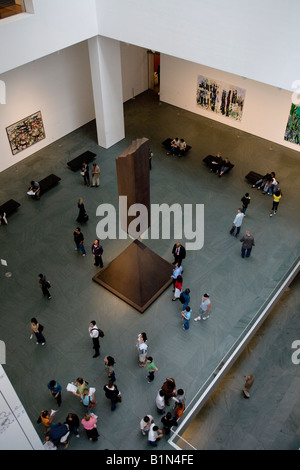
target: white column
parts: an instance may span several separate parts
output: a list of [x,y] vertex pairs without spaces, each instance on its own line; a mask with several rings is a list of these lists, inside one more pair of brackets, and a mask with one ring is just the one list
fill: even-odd
[[107,149],[125,137],[124,123],[123,102],[121,64],[120,43],[118,41],[100,36],[96,36],[88,41],[93,90],[97,132],[98,138],[98,144]]

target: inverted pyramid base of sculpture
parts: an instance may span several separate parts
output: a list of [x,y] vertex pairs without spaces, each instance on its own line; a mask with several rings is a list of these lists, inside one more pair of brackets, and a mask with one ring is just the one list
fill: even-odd
[[173,270],[173,265],[160,257],[138,240],[136,240],[117,257],[106,267],[93,277],[93,280],[130,305],[142,313],[171,285],[172,281],[171,277]]

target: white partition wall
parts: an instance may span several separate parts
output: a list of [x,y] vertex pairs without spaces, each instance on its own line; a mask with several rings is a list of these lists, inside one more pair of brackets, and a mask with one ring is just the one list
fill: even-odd
[[23,406],[9,380],[2,366],[0,364],[0,450],[43,450],[43,445],[30,420]]

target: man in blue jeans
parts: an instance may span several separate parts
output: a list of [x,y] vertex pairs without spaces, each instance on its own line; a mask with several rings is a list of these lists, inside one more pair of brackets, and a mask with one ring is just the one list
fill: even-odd
[[[229,233],[237,238],[239,234],[240,230],[245,214],[243,213],[241,208],[239,208],[236,215],[232,225],[232,227]],[[236,233],[234,236],[234,232],[236,228]]]
[[245,233],[245,234],[240,240],[242,243],[241,254],[242,258],[249,257],[251,253],[253,245],[254,246],[255,246],[254,239],[253,235],[252,237],[249,230],[248,229]]
[[79,227],[76,227],[76,228],[73,234],[74,240],[76,246],[75,250],[80,250],[82,254],[82,256],[86,256],[86,253],[84,245],[84,237]]
[[54,380],[51,380],[48,384],[48,388],[51,395],[56,399],[57,403],[57,404],[60,408],[62,400],[61,395],[62,388],[60,384]]
[[185,291],[180,294],[180,300],[183,305],[182,307],[182,311],[181,314],[184,311],[189,304],[190,302],[190,290],[188,287]]
[[148,440],[149,444],[153,446],[153,447],[157,447],[157,443],[163,435],[162,429],[161,431],[158,427],[154,422],[153,424],[151,424],[148,434]]

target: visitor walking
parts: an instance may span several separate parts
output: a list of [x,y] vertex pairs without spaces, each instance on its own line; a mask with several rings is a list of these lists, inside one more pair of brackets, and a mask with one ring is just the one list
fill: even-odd
[[199,315],[193,320],[196,321],[201,320],[205,320],[209,318],[209,317],[208,313],[211,307],[211,302],[208,294],[206,292],[202,297],[200,304],[199,311]]
[[158,370],[158,369],[154,363],[153,359],[150,355],[146,360],[146,369],[148,373],[149,374],[145,377],[148,379],[148,383],[150,383],[154,381],[154,375]]

